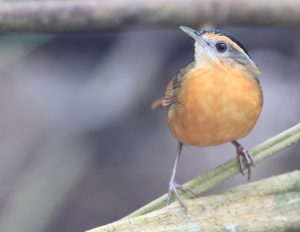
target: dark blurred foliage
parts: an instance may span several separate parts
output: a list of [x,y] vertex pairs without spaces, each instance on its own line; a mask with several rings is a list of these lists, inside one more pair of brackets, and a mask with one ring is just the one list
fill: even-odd
[[[0,105],[1,109],[0,124],[0,152],[1,156],[0,171],[0,231],[48,232],[57,231],[81,231],[114,221],[122,217],[166,192],[175,156],[176,141],[168,130],[165,111],[150,111],[149,106],[151,101],[163,95],[165,86],[175,72],[193,60],[193,41],[176,28],[166,29],[132,30],[94,33],[42,35],[29,34],[3,35],[0,39]],[[300,121],[300,65],[300,31],[276,28],[222,28],[237,36],[245,45],[262,72],[261,81],[264,91],[265,101],[262,114],[254,130],[241,143],[250,148]],[[182,183],[234,157],[234,148],[229,144],[205,149],[191,148],[184,148],[178,172],[178,182]],[[300,158],[298,153],[300,145],[297,144],[256,166],[253,175],[254,180],[289,171],[299,168]],[[245,183],[246,179],[242,176],[238,176],[210,191],[215,192],[234,185]]]

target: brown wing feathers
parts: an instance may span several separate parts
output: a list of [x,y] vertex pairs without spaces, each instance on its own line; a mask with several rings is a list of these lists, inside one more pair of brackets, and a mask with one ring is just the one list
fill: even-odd
[[151,108],[154,109],[164,107],[168,107],[175,103],[177,103],[177,96],[179,91],[181,87],[182,81],[184,80],[185,76],[188,72],[190,70],[194,67],[194,62],[177,72],[176,74],[171,80],[167,86],[165,94],[165,96],[155,101],[151,104]]
[[165,96],[155,101],[151,104],[151,108],[154,109],[162,107],[167,107],[175,103],[176,103],[176,93],[180,86],[180,82],[178,76],[178,74],[176,74],[171,80],[167,86],[165,94]]

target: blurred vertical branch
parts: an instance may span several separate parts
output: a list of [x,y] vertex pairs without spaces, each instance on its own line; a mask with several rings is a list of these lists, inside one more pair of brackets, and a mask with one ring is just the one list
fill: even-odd
[[246,1],[228,0],[224,1],[212,0],[203,1],[195,0],[189,0],[183,1],[177,0],[145,1],[134,0],[126,1],[117,0],[109,1],[101,1],[93,0],[81,1],[77,0],[73,1],[50,1],[0,1],[0,31],[4,32],[11,31],[63,31],[109,29],[115,29],[130,26],[180,25],[184,24],[197,26],[204,23],[212,23],[216,25],[267,25],[300,26],[300,2],[296,0],[276,1],[268,0],[262,1],[258,0]]

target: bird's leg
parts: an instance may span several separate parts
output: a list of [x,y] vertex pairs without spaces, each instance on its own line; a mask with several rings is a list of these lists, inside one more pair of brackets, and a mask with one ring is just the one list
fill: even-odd
[[170,203],[172,193],[174,193],[176,197],[182,206],[186,208],[186,206],[184,202],[181,198],[177,190],[177,183],[175,181],[176,172],[177,168],[178,161],[180,156],[183,144],[180,142],[179,141],[178,145],[176,157],[172,172],[172,175],[169,184],[169,189],[168,194],[167,201],[166,205],[169,205]]
[[233,139],[232,144],[236,147],[237,157],[239,161],[239,166],[241,174],[244,175],[244,170],[245,166],[248,171],[248,180],[250,180],[251,176],[251,166],[253,166],[255,165],[253,157],[249,152],[248,150],[243,147],[240,143]]
[[175,181],[176,171],[178,162],[181,152],[183,144],[180,142],[179,142],[175,161],[173,169],[171,178],[169,184],[169,189],[168,194],[167,201],[166,205],[169,205],[170,203],[172,193],[174,193],[175,196],[181,205],[182,207],[187,208],[187,207],[183,200],[180,196],[177,190],[186,191],[190,192],[193,196],[196,196],[196,194],[189,188],[182,185],[177,184]]

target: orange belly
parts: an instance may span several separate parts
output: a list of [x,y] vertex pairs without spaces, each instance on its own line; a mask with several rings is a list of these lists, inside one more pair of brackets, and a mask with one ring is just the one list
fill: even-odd
[[184,144],[193,145],[201,147],[221,144],[227,142],[243,137],[249,133],[254,126],[261,111],[262,103],[262,95],[259,84],[252,78],[248,76],[240,69],[234,68],[226,70],[208,68],[206,69],[192,69],[183,83],[177,99],[178,103],[174,105],[169,109],[168,116],[169,128],[178,140]]

